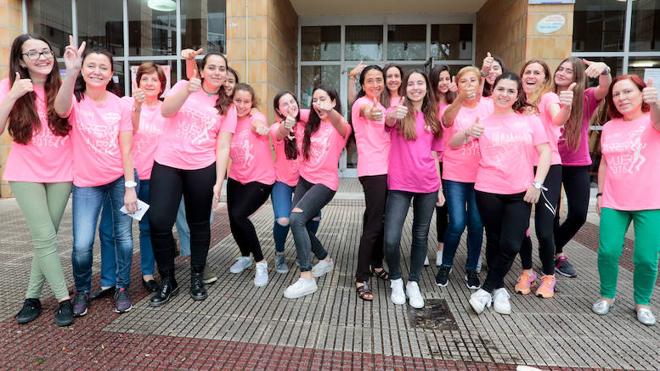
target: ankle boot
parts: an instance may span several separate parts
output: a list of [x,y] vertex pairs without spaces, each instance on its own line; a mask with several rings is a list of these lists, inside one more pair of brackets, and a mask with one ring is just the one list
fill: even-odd
[[203,279],[203,273],[191,273],[191,285],[190,294],[194,301],[201,301],[207,299],[207,293]]
[[172,271],[171,275],[161,275],[162,278],[160,287],[152,296],[150,299],[150,307],[158,307],[166,303],[173,297],[177,295],[179,290],[178,285],[176,281]]

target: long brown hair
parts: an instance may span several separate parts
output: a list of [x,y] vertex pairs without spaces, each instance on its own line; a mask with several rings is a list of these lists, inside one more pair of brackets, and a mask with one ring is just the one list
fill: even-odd
[[[288,94],[292,96],[298,107],[298,112],[295,118],[298,123],[300,120],[300,106],[298,100],[294,94],[288,91],[282,91],[274,97],[273,105],[276,116],[282,121],[286,119],[286,115],[279,111],[279,102],[282,97]],[[298,156],[298,152],[295,135],[292,139],[287,136],[284,138],[285,146],[285,155],[287,159],[292,160],[296,159]]]
[[[385,85],[382,95],[381,104],[386,108],[390,106],[391,94],[387,86],[387,80],[386,76],[387,72],[390,68],[396,68],[399,72],[402,80],[403,80],[404,74],[402,67],[396,64],[386,64],[382,69]],[[405,91],[403,87],[403,81],[398,89],[398,93],[400,97],[405,95]]]
[[[39,117],[35,106],[36,92],[29,92],[21,97],[15,102],[9,115],[9,121],[8,130],[14,141],[20,144],[27,144],[31,141],[33,134],[45,129],[41,127],[41,121]],[[48,75],[44,84],[45,96],[47,111],[48,128],[57,136],[65,136],[69,134],[71,126],[66,118],[62,118],[55,112],[54,105],[54,101],[61,84],[61,80],[54,54],[53,56],[53,67],[51,71]],[[22,57],[22,46],[25,41],[32,39],[43,41],[52,52],[52,48],[49,42],[41,36],[36,34],[22,34],[15,38],[12,44],[10,54],[9,82],[10,88],[15,83],[17,71],[22,78],[29,78],[29,74],[28,69],[21,66],[20,63]]]
[[[423,99],[422,104],[421,111],[424,115],[425,125],[432,130],[431,131],[435,137],[442,137],[442,128],[437,117],[437,105],[433,89],[430,84],[428,76],[422,71],[417,69],[414,69],[407,73],[402,84],[403,87],[407,87],[408,81],[413,74],[419,74],[424,78],[426,85],[426,94]],[[411,102],[406,96],[406,101],[405,103],[408,109],[407,115],[401,120],[399,122],[397,129],[402,133],[406,140],[416,140],[416,112]]]
[[[223,86],[221,86],[217,93],[218,97],[215,107],[218,111],[220,115],[224,115],[227,112],[228,108],[232,103],[232,98],[227,95],[225,90]],[[217,56],[221,57],[224,61],[227,69],[229,68],[228,64],[227,59],[223,54],[215,52],[211,52],[206,54],[202,60],[200,68],[203,69],[211,56]],[[203,81],[203,77],[201,80]],[[237,81],[238,84],[238,78]]]
[[309,117],[304,129],[304,133],[302,150],[304,159],[307,160],[310,158],[311,144],[311,136],[320,128],[321,120],[317,112],[313,107],[313,93],[317,90],[322,90],[326,92],[331,100],[335,100],[335,105],[334,110],[341,114],[341,105],[337,91],[334,89],[324,85],[318,85],[313,89],[312,98],[310,102],[310,112]]
[[[436,65],[432,70],[429,77],[430,82],[432,89],[436,94],[436,98],[439,102],[440,97],[439,96],[438,86],[440,79],[440,75],[443,71],[447,71],[451,78],[451,72],[449,66],[445,65]],[[456,92],[448,91],[445,95],[446,103],[451,105],[456,97]]]
[[524,72],[527,66],[536,63],[542,66],[545,75],[545,79],[544,84],[528,97],[527,96],[527,101],[536,108],[541,98],[544,94],[553,90],[552,74],[551,76],[549,66],[544,61],[537,59],[531,59],[526,62],[521,69],[520,74],[520,78],[524,80]]
[[586,77],[584,65],[581,59],[574,57],[570,57],[561,61],[554,73],[553,78],[553,91],[559,95],[558,88],[554,81],[554,77],[561,66],[566,62],[570,62],[573,73],[573,82],[577,83],[575,88],[570,116],[564,126],[564,137],[569,148],[574,151],[578,150],[580,143],[582,130],[584,95],[586,84]]

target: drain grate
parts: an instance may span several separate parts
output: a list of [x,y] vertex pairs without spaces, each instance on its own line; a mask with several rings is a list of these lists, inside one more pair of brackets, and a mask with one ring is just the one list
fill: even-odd
[[416,309],[409,307],[408,313],[411,326],[416,328],[442,331],[459,330],[455,319],[448,306],[446,300],[442,299],[426,299],[424,308],[420,309]]

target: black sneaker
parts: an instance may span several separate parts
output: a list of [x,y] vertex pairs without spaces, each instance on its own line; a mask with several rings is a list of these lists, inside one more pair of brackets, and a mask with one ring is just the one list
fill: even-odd
[[74,319],[73,306],[71,300],[66,300],[59,303],[58,308],[55,314],[54,321],[57,326],[61,327],[68,326],[72,324]]
[[480,282],[478,273],[475,271],[467,270],[469,271],[466,271],[465,279],[467,287],[472,290],[476,290],[480,288]]
[[453,267],[442,265],[438,270],[438,272],[436,276],[436,284],[441,287],[446,287],[448,283],[448,277],[451,272],[452,268]]
[[39,299],[29,298],[24,300],[23,306],[19,312],[15,317],[18,324],[26,324],[36,319],[41,313],[41,304]]
[[191,283],[190,294],[193,300],[198,301],[202,301],[206,299],[208,295],[203,280],[203,273],[191,273]]
[[73,315],[76,317],[80,317],[86,315],[88,310],[89,302],[89,293],[77,293],[74,299],[73,306]]
[[560,274],[567,277],[572,278],[577,277],[577,273],[574,267],[569,261],[567,257],[562,255],[555,259],[555,270]]
[[113,297],[116,291],[114,286],[106,288],[101,288],[96,291],[93,292],[89,298],[90,300],[103,299],[101,298]]
[[129,294],[126,288],[121,288],[116,290],[114,295],[115,303],[115,313],[126,313],[132,309],[132,302],[130,298]]

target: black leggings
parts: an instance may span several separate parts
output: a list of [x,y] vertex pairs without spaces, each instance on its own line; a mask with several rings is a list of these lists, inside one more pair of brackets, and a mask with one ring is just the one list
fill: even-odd
[[510,269],[520,249],[526,230],[529,226],[529,222],[531,211],[531,205],[523,200],[524,193],[504,195],[475,191],[477,204],[486,233],[486,261],[489,268],[487,276],[482,286],[483,289],[491,293],[496,289],[504,287],[503,280]]
[[[553,275],[555,266],[554,261],[555,251],[554,230],[555,218],[561,190],[562,169],[561,165],[551,165],[543,185],[548,191],[542,190],[540,198],[535,208],[535,230],[537,238],[539,242],[539,255],[542,265],[543,274],[548,275]],[[531,239],[528,235],[524,241],[520,251],[521,260],[523,269],[532,269],[532,243]]]
[[255,228],[249,217],[261,207],[267,200],[271,192],[272,186],[258,182],[251,182],[243,184],[229,177],[227,184],[227,206],[231,232],[240,250],[242,256],[247,257],[252,253],[255,261],[260,262],[263,258],[262,250],[260,244]]
[[369,267],[378,268],[383,268],[384,251],[383,250],[385,206],[387,198],[387,175],[363,176],[358,178],[364,190],[366,207],[363,216],[363,231],[360,240],[358,255],[358,263],[356,273],[356,282],[369,281]]
[[562,166],[562,182],[566,196],[567,203],[568,207],[566,220],[560,224],[559,221],[559,205],[555,223],[554,235],[556,247],[556,254],[562,253],[564,247],[577,233],[586,222],[589,204],[590,192],[590,183],[589,172],[590,166]]
[[193,273],[201,273],[205,267],[210,241],[210,223],[209,219],[213,196],[213,187],[216,181],[216,170],[215,163],[205,168],[194,170],[184,170],[171,167],[155,162],[151,175],[150,186],[150,203],[149,218],[152,244],[155,258],[161,277],[174,277],[175,242],[172,231],[182,195],[184,199],[187,222],[190,230],[191,268]]

